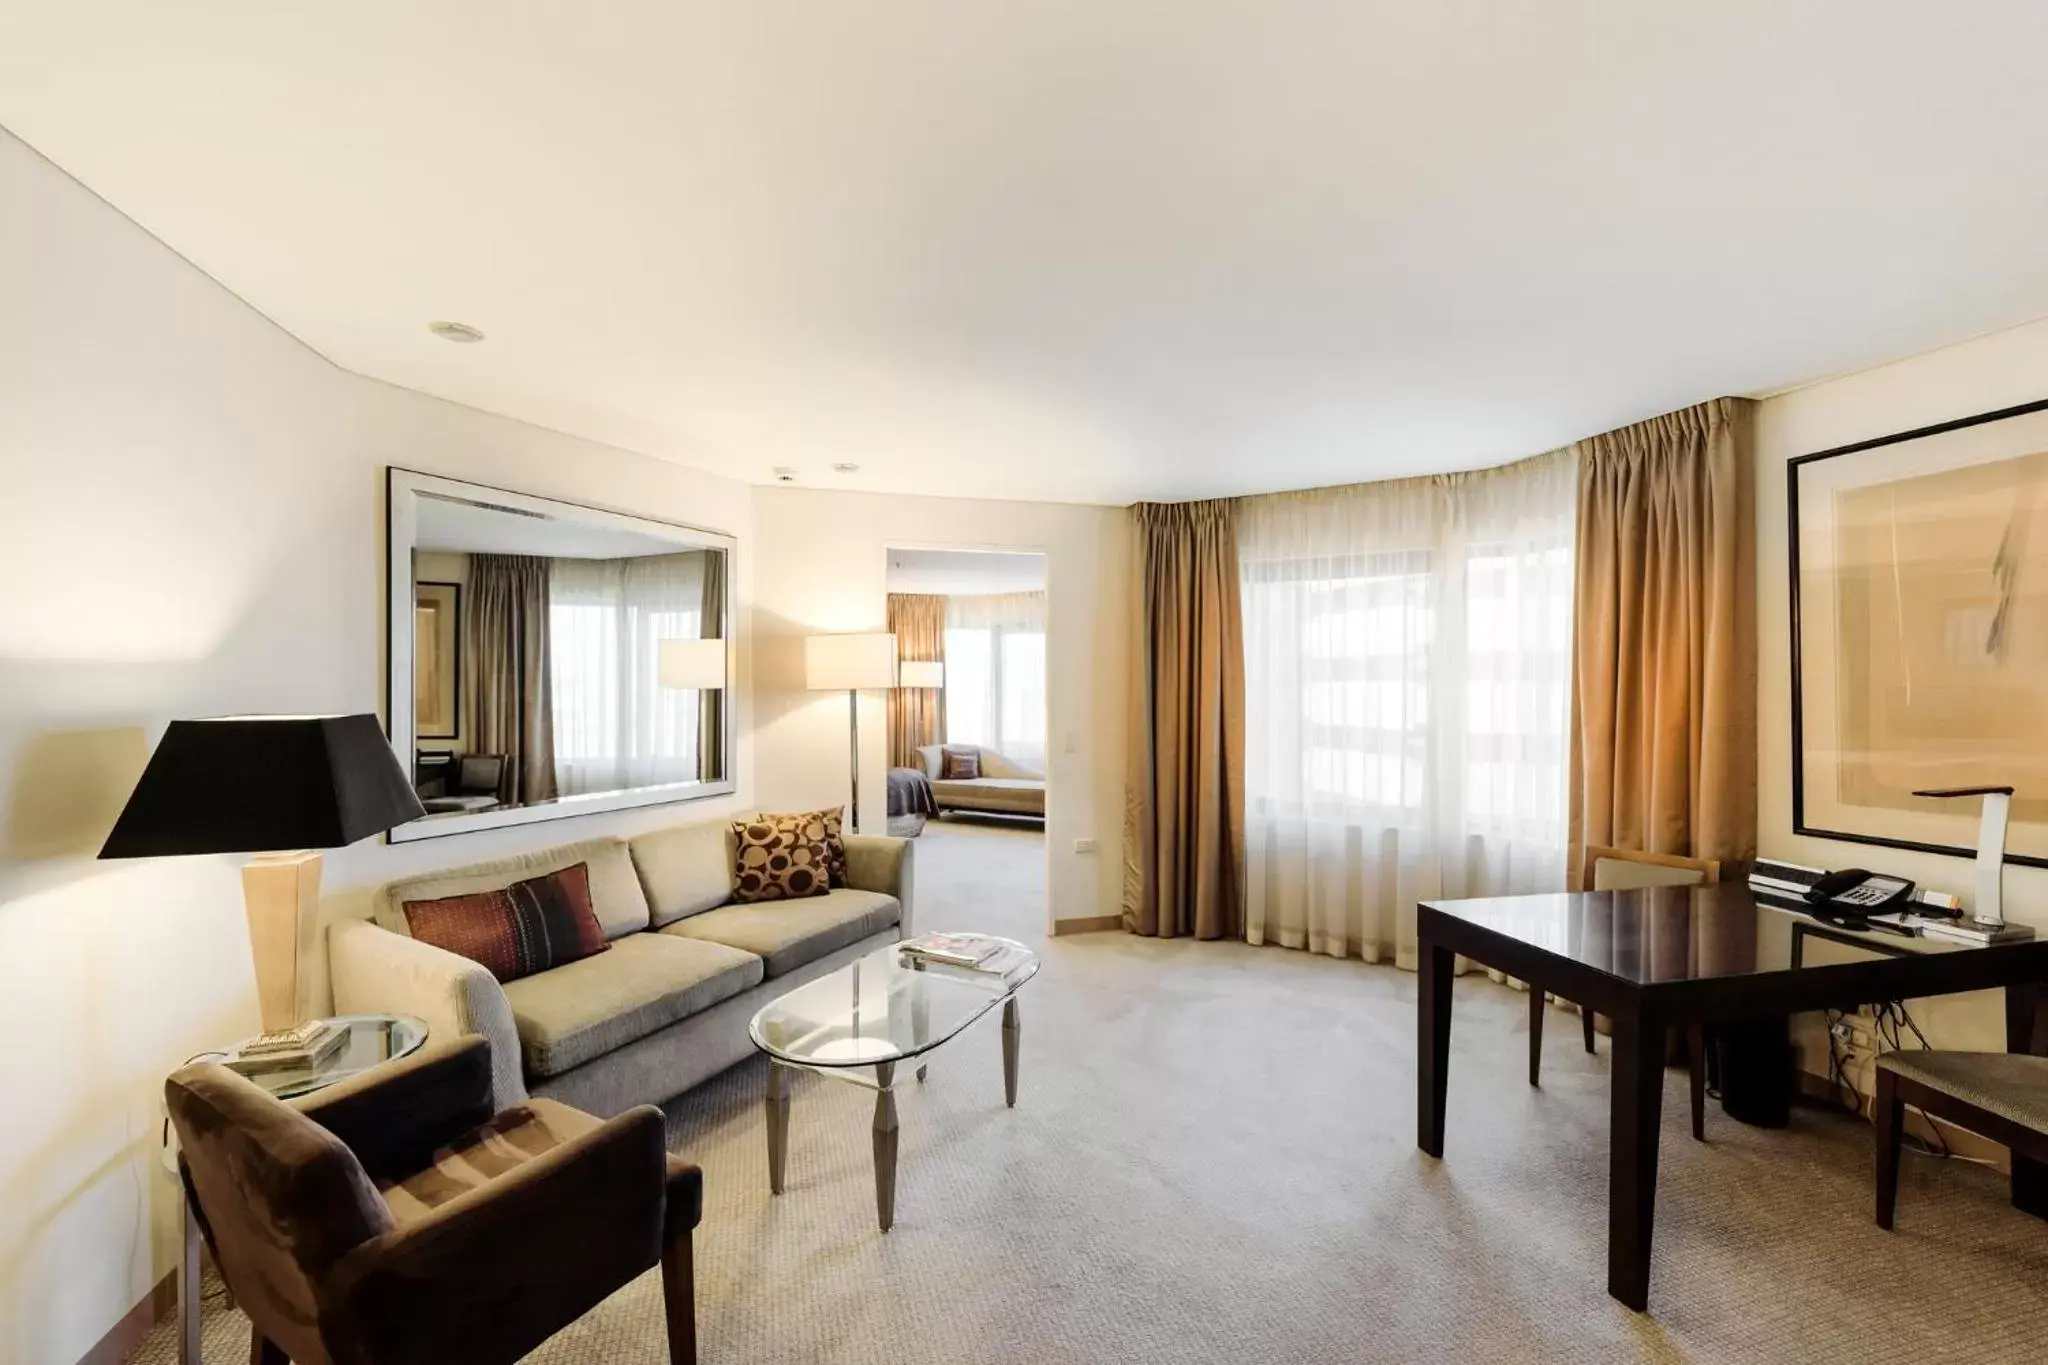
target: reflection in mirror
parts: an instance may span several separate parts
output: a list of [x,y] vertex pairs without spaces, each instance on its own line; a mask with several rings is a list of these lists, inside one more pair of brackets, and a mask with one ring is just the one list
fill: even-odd
[[395,744],[411,752],[414,779],[428,817],[393,834],[401,839],[731,791],[725,694],[729,665],[730,539],[716,534],[394,470],[391,474],[393,600],[402,577],[412,607],[410,621],[395,613],[392,634],[392,733]]

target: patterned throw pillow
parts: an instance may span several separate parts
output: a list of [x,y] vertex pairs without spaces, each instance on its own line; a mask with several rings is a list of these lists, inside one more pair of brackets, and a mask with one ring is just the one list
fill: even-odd
[[781,814],[763,812],[756,817],[757,822],[781,823],[792,822],[798,825],[804,838],[809,841],[823,842],[826,850],[826,864],[829,886],[848,886],[846,852],[843,834],[843,805],[812,812]]
[[763,818],[752,821],[735,821],[732,826],[735,839],[734,902],[751,903],[825,895],[829,889],[828,855],[821,824],[802,817]]
[[580,863],[496,890],[402,903],[413,937],[485,965],[500,982],[508,982],[608,950],[609,946],[590,902],[587,863]]
[[942,751],[942,760],[940,780],[975,780],[981,777],[981,763],[979,751],[975,749],[946,747]]

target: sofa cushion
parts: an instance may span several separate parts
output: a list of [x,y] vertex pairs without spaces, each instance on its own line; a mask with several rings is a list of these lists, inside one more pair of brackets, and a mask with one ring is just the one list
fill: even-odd
[[946,746],[942,750],[940,778],[947,781],[977,779],[982,775],[981,754],[979,748]]
[[381,927],[409,937],[411,933],[401,906],[406,901],[430,900],[493,890],[580,863],[587,863],[591,906],[608,940],[650,928],[648,904],[624,841],[615,837],[604,837],[538,850],[493,861],[402,878],[379,887],[373,898],[374,916]]
[[647,933],[615,940],[609,952],[506,984],[504,990],[518,1031],[526,1073],[535,1077],[554,1077],[753,987],[764,978],[760,957],[720,943]]
[[726,904],[732,897],[735,837],[728,821],[708,821],[661,829],[632,839],[628,847],[649,907],[652,927],[659,928],[681,918]]
[[402,908],[414,937],[484,965],[502,985],[607,951],[608,943],[589,903],[587,864],[580,864],[497,889],[435,899],[403,901]]
[[764,961],[768,978],[775,977],[900,923],[901,909],[897,899],[882,893],[837,887],[824,896],[772,903],[728,906],[689,917],[663,928],[657,936],[708,940],[756,955]]

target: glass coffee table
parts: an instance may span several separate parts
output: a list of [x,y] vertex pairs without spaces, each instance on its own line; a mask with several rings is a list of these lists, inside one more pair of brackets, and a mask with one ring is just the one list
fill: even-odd
[[[882,1232],[893,1225],[898,1129],[895,1095],[899,1064],[919,1058],[950,1041],[998,1005],[1003,1007],[1002,1050],[1006,1105],[1015,1108],[1018,1090],[1018,1057],[1021,1029],[1016,993],[1040,969],[1038,956],[1019,942],[985,935],[951,935],[998,945],[1001,952],[979,969],[960,968],[908,958],[896,944],[879,949],[774,1001],[755,1015],[749,1027],[753,1043],[771,1058],[766,1105],[771,1192],[779,1196],[783,1189],[789,1122],[788,1068],[801,1068],[877,1091],[873,1136],[877,1212]],[[918,1063],[916,1079],[925,1080],[926,1065]]]

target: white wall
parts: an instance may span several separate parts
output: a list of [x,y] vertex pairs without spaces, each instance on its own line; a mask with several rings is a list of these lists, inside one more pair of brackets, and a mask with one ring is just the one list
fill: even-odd
[[[802,638],[810,634],[884,630],[886,623],[888,546],[945,544],[971,548],[1043,551],[1047,555],[1049,915],[1056,921],[1116,914],[1120,900],[1128,600],[1126,512],[1097,506],[906,497],[769,487],[757,491],[754,620],[757,789],[765,808],[801,809],[842,802],[848,793],[846,697],[805,691]],[[862,820],[870,833],[884,828],[887,733],[884,693],[862,694]],[[1075,854],[1077,838],[1095,838],[1098,853]]]
[[[171,1267],[171,1185],[156,1161],[161,1079],[189,1055],[255,1030],[256,1018],[234,857],[99,863],[92,856],[164,723],[175,717],[235,711],[375,711],[382,700],[382,466],[390,463],[707,526],[740,536],[736,583],[743,604],[751,592],[751,489],[738,483],[497,418],[349,375],[305,349],[5,133],[0,133],[0,1040],[0,1363],[72,1365]],[[606,829],[628,830],[744,804],[740,798],[388,847],[373,841],[328,856],[327,885],[340,888]],[[748,789],[753,755],[741,740],[741,793]],[[491,363],[488,345],[450,363]]]
[[[1970,902],[1973,865],[1970,860],[1794,835],[1791,800],[1790,663],[1785,461],[1800,455],[2048,397],[2048,322],[2041,322],[1800,389],[1763,402],[1758,426],[1759,680],[1759,853],[1823,867],[1861,866],[1909,877],[1924,885],[1955,891]],[[2001,1001],[1993,992],[1914,1004],[1913,1011],[1937,1047],[2004,1049]],[[2048,870],[2009,866],[2004,876],[2007,916],[2048,932]],[[1805,1069],[1825,1073],[1825,1045],[1817,1028],[1800,1030]]]

